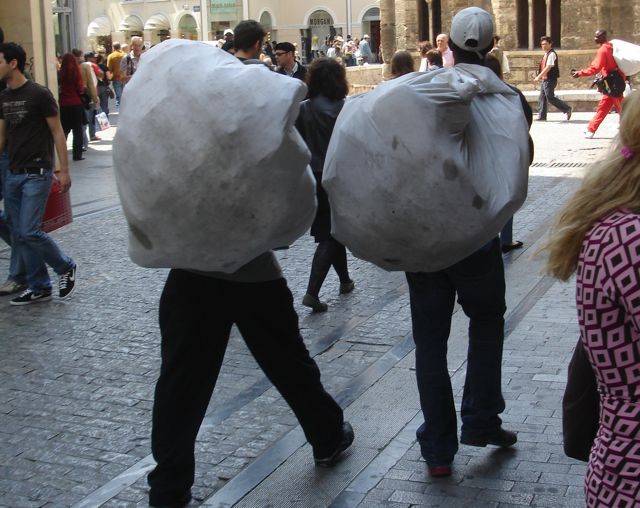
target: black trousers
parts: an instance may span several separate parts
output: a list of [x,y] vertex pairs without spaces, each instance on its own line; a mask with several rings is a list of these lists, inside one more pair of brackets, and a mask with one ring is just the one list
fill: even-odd
[[83,126],[84,110],[83,106],[62,106],[60,109],[61,122],[65,136],[65,138],[68,137],[69,132],[73,132],[72,152],[74,161],[82,158],[83,136]]
[[151,503],[169,503],[179,497],[193,485],[195,468],[194,451],[195,441],[219,374],[232,325],[236,324],[255,360],[295,413],[316,456],[325,458],[335,449],[342,437],[343,412],[340,407],[324,389],[320,379],[320,371],[308,352],[299,333],[298,318],[293,306],[293,298],[284,279],[255,283],[240,283],[207,277],[180,270],[171,270],[161,298],[159,316],[162,339],[162,365],[155,392],[152,427],[152,452],[158,466],[148,475]]

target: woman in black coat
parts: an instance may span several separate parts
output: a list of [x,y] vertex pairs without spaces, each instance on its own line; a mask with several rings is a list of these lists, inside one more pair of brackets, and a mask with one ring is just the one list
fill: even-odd
[[312,154],[311,165],[316,181],[318,207],[315,219],[311,228],[311,233],[318,245],[313,259],[307,291],[301,303],[316,312],[325,312],[329,307],[319,299],[319,291],[332,265],[340,278],[340,294],[348,293],[353,290],[354,284],[349,275],[347,264],[346,247],[331,236],[331,217],[328,197],[321,184],[323,168],[327,150],[336,120],[342,108],[348,89],[345,69],[338,61],[328,58],[317,58],[309,65],[307,78],[310,98],[302,103],[296,126],[305,141]]

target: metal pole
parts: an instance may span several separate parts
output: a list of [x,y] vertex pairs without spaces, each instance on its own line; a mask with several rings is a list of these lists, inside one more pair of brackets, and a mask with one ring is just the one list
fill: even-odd
[[351,35],[352,33],[352,6],[351,1],[353,0],[346,0],[346,29],[347,33],[343,35],[345,35],[345,41],[346,39],[346,35]]

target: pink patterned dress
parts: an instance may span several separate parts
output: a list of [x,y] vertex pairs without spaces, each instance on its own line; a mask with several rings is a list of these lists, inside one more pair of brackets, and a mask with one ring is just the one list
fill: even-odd
[[600,426],[590,456],[585,484],[587,507],[640,507],[640,214],[617,210],[609,214],[595,224],[584,239],[578,263],[576,300],[582,340],[596,374],[601,403]]

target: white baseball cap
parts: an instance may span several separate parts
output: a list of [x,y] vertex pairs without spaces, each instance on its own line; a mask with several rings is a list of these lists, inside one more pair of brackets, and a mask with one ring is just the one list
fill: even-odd
[[369,35],[368,34],[364,34],[362,38],[365,39],[365,38],[369,38]]
[[232,29],[228,28],[224,30],[223,35],[226,36],[228,34],[234,35],[234,33]]
[[461,49],[471,52],[475,52],[478,56],[482,57],[480,51],[484,50],[493,44],[494,27],[491,15],[485,10],[478,7],[469,7],[458,12],[453,18],[449,35],[452,42]]

